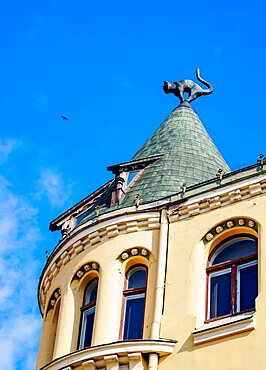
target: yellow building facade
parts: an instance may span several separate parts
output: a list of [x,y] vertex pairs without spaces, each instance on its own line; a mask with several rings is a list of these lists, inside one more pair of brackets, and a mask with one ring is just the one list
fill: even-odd
[[[183,369],[260,370],[266,368],[265,341],[266,300],[265,292],[266,236],[266,171],[263,157],[255,164],[237,171],[231,172],[189,103],[201,94],[189,79],[172,84],[164,83],[165,93],[173,92],[182,101],[131,160],[107,168],[113,173],[114,178],[50,223],[51,231],[61,230],[63,237],[49,257],[40,278],[38,294],[43,323],[36,369],[45,370],[127,370]],[[202,79],[198,79],[208,87],[207,94],[212,91],[212,86]],[[183,97],[183,91],[188,92],[188,99]]]

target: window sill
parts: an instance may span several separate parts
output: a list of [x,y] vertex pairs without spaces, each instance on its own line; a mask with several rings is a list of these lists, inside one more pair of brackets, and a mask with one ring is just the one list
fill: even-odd
[[202,326],[192,332],[194,339],[194,344],[196,345],[219,339],[236,334],[237,334],[255,329],[255,312],[247,312],[249,313],[244,313],[234,316],[228,317],[214,321],[206,323]]

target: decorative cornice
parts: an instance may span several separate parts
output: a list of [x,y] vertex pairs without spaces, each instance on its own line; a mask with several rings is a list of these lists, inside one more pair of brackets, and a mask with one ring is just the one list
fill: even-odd
[[131,364],[130,368],[144,369],[142,362],[144,363],[143,354],[156,353],[161,357],[173,353],[173,350],[176,343],[175,341],[155,340],[135,340],[133,341],[122,341],[88,348],[84,350],[80,350],[57,359],[41,368],[40,370],[46,370],[69,369],[67,368],[73,369],[78,366],[80,370],[91,369],[109,369],[106,364],[112,362],[116,365],[115,369],[120,369],[120,366]]
[[211,210],[231,205],[244,200],[247,200],[256,196],[266,193],[266,180],[264,175],[264,178],[251,181],[245,181],[243,185],[243,183],[239,183],[229,186],[197,196],[190,199],[183,203],[182,205],[170,207],[168,212],[170,223],[175,222],[183,220],[201,214],[211,211]]
[[159,229],[159,212],[150,212],[148,213],[144,213],[132,215],[125,215],[108,222],[103,222],[96,225],[92,225],[80,231],[75,238],[71,238],[58,249],[53,257],[46,266],[39,285],[39,302],[42,314],[44,313],[48,291],[54,279],[61,269],[71,260],[80,253],[88,248],[101,242],[103,242],[118,236],[119,235],[141,231],[154,230]]

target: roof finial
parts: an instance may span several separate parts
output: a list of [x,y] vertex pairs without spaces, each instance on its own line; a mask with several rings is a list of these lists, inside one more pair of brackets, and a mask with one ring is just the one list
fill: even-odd
[[[187,102],[191,102],[202,95],[208,95],[212,93],[213,91],[213,86],[202,78],[200,75],[200,71],[198,67],[196,70],[196,75],[199,81],[207,87],[205,90],[200,86],[191,80],[183,80],[176,82],[170,83],[166,81],[164,81],[163,89],[166,94],[171,93],[172,93],[180,99],[181,103],[185,101]],[[188,97],[186,98],[184,97],[184,93],[188,93]]]

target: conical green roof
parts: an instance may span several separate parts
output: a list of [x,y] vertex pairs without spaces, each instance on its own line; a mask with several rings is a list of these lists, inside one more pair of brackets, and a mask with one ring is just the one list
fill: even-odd
[[[180,188],[185,182],[187,186],[196,184],[215,177],[219,168],[228,173],[230,169],[205,129],[196,113],[187,102],[177,107],[166,119],[153,135],[149,138],[132,159],[137,160],[160,154],[163,155],[159,160],[145,170],[138,180],[132,186],[129,190],[126,198],[131,198],[131,195],[138,193],[144,203],[156,200],[175,193],[180,192]],[[125,203],[130,199],[125,199]]]
[[[203,126],[197,114],[191,107],[188,102],[183,102],[171,113],[156,131],[145,143],[135,155],[131,162],[126,163],[109,167],[109,169],[120,166],[125,167],[125,165],[135,163],[150,163],[130,185],[126,189],[124,198],[119,204],[111,205],[111,201],[112,193],[115,189],[115,182],[110,183],[109,187],[103,192],[92,208],[82,216],[82,223],[95,216],[97,206],[97,213],[102,214],[115,209],[123,208],[132,206],[136,204],[136,196],[138,195],[141,204],[152,202],[177,193],[181,193],[181,187],[184,183],[188,186],[194,185],[210,179],[215,178],[218,170],[221,169],[227,173],[230,169]],[[154,161],[153,158],[160,158]]]

